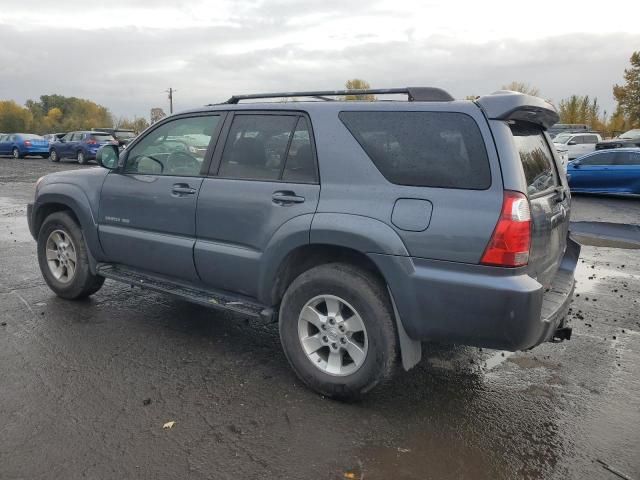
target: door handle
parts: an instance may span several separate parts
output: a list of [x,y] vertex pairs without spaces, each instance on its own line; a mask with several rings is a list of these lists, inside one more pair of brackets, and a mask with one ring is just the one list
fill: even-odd
[[272,196],[272,200],[274,204],[284,206],[293,204],[298,203],[302,203],[306,200],[304,197],[296,195],[294,191],[275,191]]
[[177,183],[179,184],[174,184],[171,191],[173,196],[179,196],[192,195],[196,193],[196,189],[192,188],[187,184],[181,183]]

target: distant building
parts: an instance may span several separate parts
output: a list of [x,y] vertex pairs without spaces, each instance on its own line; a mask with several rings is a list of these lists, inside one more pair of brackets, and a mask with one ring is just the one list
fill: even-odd
[[162,108],[152,108],[151,111],[150,116],[151,124],[153,124],[160,120],[166,116],[166,114]]

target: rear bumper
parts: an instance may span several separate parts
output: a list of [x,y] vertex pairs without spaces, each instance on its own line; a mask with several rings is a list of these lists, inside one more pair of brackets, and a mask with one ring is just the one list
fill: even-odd
[[543,286],[520,269],[509,270],[500,268],[380,255],[370,255],[384,274],[393,294],[404,328],[410,337],[417,340],[426,340],[516,351],[529,349],[543,342],[551,340],[556,329],[564,326],[566,314],[573,295],[575,270],[581,246],[568,238],[567,251],[550,289],[546,291]]
[[49,147],[27,147],[29,148],[24,148],[21,153],[24,155],[40,155],[49,154]]

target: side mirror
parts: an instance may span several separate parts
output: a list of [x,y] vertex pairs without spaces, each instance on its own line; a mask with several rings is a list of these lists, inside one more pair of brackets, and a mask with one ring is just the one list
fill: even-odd
[[574,160],[573,162],[572,160],[572,165],[576,168],[577,168],[581,165],[581,161],[579,160]]
[[115,169],[118,165],[119,154],[118,147],[115,145],[107,144],[100,147],[96,154],[96,160],[99,165],[110,170]]
[[573,141],[570,141],[566,144],[569,145],[576,145],[576,142],[572,140]]

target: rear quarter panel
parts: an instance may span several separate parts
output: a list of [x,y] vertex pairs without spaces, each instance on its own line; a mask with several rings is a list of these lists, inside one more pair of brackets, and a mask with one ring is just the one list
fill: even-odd
[[[491,169],[491,186],[486,190],[472,190],[403,186],[390,183],[381,173],[338,117],[339,112],[332,109],[314,111],[312,115],[319,159],[322,187],[317,214],[334,213],[354,215],[374,219],[383,223],[402,240],[410,256],[469,263],[478,263],[491,236],[500,212],[503,187],[500,165],[489,126],[480,109],[470,102],[450,102],[446,104],[412,102],[402,105],[402,111],[428,111],[457,112],[469,115],[476,121],[486,145]],[[427,229],[418,233],[397,228],[391,220],[395,202],[402,198],[426,200],[433,205],[430,222]],[[398,111],[398,104],[373,103],[369,104],[358,103],[355,107],[345,106],[342,111],[354,110],[382,111],[389,110]],[[312,227],[312,244],[315,237]]]

